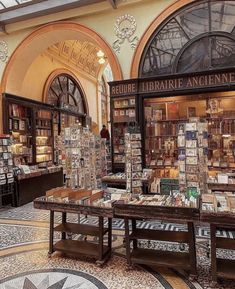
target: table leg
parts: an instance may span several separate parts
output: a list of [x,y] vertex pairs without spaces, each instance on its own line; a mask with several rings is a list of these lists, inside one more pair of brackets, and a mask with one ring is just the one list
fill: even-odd
[[124,219],[125,225],[125,238],[126,248],[126,252],[127,262],[129,266],[131,265],[130,250],[130,243],[129,228],[129,219],[127,218]]
[[[132,232],[136,230],[136,219],[132,219]],[[135,238],[133,241],[133,248],[136,249],[137,247],[137,241]]]
[[110,218],[108,218],[108,246],[111,253],[112,247],[112,219]]
[[49,237],[49,250],[48,255],[50,256],[54,251],[53,247],[54,233],[54,211],[50,211],[50,222]]
[[217,281],[217,269],[216,252],[216,225],[212,224],[210,226],[211,245],[211,267],[212,279],[213,281]]
[[104,218],[100,216],[99,219],[99,261],[102,261],[103,257],[103,227],[104,229],[103,222]]
[[[62,224],[64,225],[66,223],[66,219],[67,215],[66,212],[62,212]],[[65,240],[66,238],[66,232],[62,232],[62,240]]]
[[195,236],[194,223],[192,222],[188,222],[188,226],[189,240],[189,247],[190,263],[190,267],[192,277],[197,275],[197,270],[196,253]]

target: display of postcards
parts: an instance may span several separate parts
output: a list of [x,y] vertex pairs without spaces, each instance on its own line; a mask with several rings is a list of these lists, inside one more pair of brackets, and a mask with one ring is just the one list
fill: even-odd
[[197,138],[197,131],[186,131],[186,140],[196,140]]
[[4,174],[4,170],[3,167],[0,167],[0,174]]
[[186,151],[186,156],[197,156],[197,149],[195,148],[187,148]]
[[129,98],[129,105],[131,106],[135,105],[135,98],[131,98],[130,100]]
[[4,147],[5,146],[9,145],[10,141],[9,139],[2,139],[2,143]]
[[190,182],[198,182],[198,175],[196,174],[187,174],[187,181]]
[[6,175],[4,174],[0,174],[0,180],[7,178],[6,177]]
[[198,173],[198,166],[190,165],[186,165],[186,171],[187,173],[196,174]]
[[127,182],[126,185],[126,191],[129,192],[131,191],[131,182]]
[[136,115],[135,109],[129,109],[129,117],[134,118]]
[[129,109],[125,110],[125,115],[129,117],[129,110],[127,110]]
[[197,140],[186,140],[186,148],[197,148]]
[[121,110],[119,111],[120,115],[121,116],[125,116],[125,110]]
[[121,102],[119,100],[115,100],[117,101],[114,101],[114,108],[120,108],[121,106]]
[[197,165],[198,161],[198,158],[196,157],[186,157],[186,164],[189,165]]
[[193,182],[192,181],[191,186],[188,182],[187,187],[188,185],[187,190],[187,194],[190,199],[190,197],[197,198],[198,198],[200,194],[198,190],[198,185],[199,184],[195,183],[195,186]]
[[4,180],[0,180],[0,185],[2,185],[6,184],[6,179]]
[[131,147],[134,148],[141,148],[141,141],[132,141],[131,143]]
[[203,147],[208,147],[208,139],[203,138],[203,142],[202,143]]
[[127,107],[129,105],[128,100],[123,100],[122,103],[122,107]]
[[4,173],[8,173],[8,167],[5,167],[4,165],[3,169]]
[[0,153],[4,152],[3,151],[3,147],[1,145],[0,147]]
[[198,182],[191,182],[187,181],[187,186],[190,187],[198,188],[199,184]]
[[12,152],[12,150],[11,146],[7,146],[7,150],[8,152]]
[[179,162],[180,161],[184,161],[186,157],[185,154],[179,154],[178,157]]
[[183,123],[179,123],[178,126],[178,135],[183,135],[185,132],[185,124]]
[[133,172],[132,177],[132,179],[141,179],[142,177],[142,172]]
[[13,173],[7,173],[7,178],[13,178]]
[[3,167],[4,165],[4,161],[2,160],[0,160],[0,167]]
[[133,156],[132,159],[132,163],[142,163],[142,157],[140,156]]
[[141,155],[141,149],[132,149],[132,156],[137,156]]
[[139,187],[133,187],[132,190],[132,194],[142,194],[142,187],[141,186]]
[[135,171],[142,171],[142,165],[140,164],[133,164],[132,169],[133,173]]
[[178,165],[180,173],[181,172],[185,172],[186,167],[185,166],[185,162],[183,161],[178,161]]
[[132,183],[132,188],[137,187],[141,187],[142,185],[142,181],[140,180],[133,180]]
[[12,157],[8,155],[10,154],[7,153],[3,153],[3,159],[8,159],[10,157]]
[[3,162],[4,162],[4,166],[8,166],[8,159],[4,159]]
[[119,110],[114,110],[114,116],[117,117],[119,116]]
[[14,178],[10,178],[6,181],[9,183],[7,184],[12,183],[14,182]]
[[179,184],[185,184],[186,182],[186,177],[185,173],[179,173]]
[[185,127],[185,131],[197,131],[197,123],[193,122],[189,122],[191,123],[186,123]]
[[8,146],[2,146],[2,151],[4,152],[8,152]]
[[185,147],[185,136],[183,135],[179,135],[177,139],[178,148],[179,147]]
[[134,140],[141,140],[141,134],[139,133],[135,133],[137,134],[131,134],[131,138],[132,142]]
[[0,146],[4,145],[3,144],[3,140],[1,138],[0,140]]

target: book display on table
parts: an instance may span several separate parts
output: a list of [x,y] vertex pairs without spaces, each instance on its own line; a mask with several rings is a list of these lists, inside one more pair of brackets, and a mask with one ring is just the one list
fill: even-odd
[[124,136],[127,131],[129,124],[136,121],[137,118],[136,113],[136,99],[133,95],[133,97],[129,97],[113,98],[111,104],[112,126],[112,149],[113,161],[112,159],[113,167],[113,171],[117,172],[118,171],[124,171],[125,163],[125,140]]

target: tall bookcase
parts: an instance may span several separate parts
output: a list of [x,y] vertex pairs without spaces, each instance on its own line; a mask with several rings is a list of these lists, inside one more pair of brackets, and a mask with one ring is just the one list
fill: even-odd
[[124,136],[128,128],[131,123],[136,123],[138,119],[136,104],[137,100],[135,96],[129,96],[125,97],[113,97],[111,100],[111,111],[112,133],[112,167],[114,172],[124,171],[125,165],[125,140]]

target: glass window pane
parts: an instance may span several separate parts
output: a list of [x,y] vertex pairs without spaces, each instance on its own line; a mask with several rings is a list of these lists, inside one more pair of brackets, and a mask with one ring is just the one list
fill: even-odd
[[212,31],[222,31],[232,33],[232,31],[234,27],[234,22],[233,20],[235,16],[235,5],[234,1],[217,1],[211,3],[211,21]]
[[230,67],[235,65],[235,41],[232,39],[225,37],[219,36],[217,36],[212,38],[212,66],[216,68],[217,67]]
[[201,34],[209,31],[209,16],[208,3],[204,3],[197,5],[192,5],[194,6],[180,12],[175,18],[177,18],[176,19],[190,39]]
[[179,60],[177,66],[177,72],[182,73],[197,71],[201,71],[204,70],[209,69],[210,62],[209,59],[209,50],[208,52],[209,44],[209,37],[205,37],[195,42],[184,51]]

